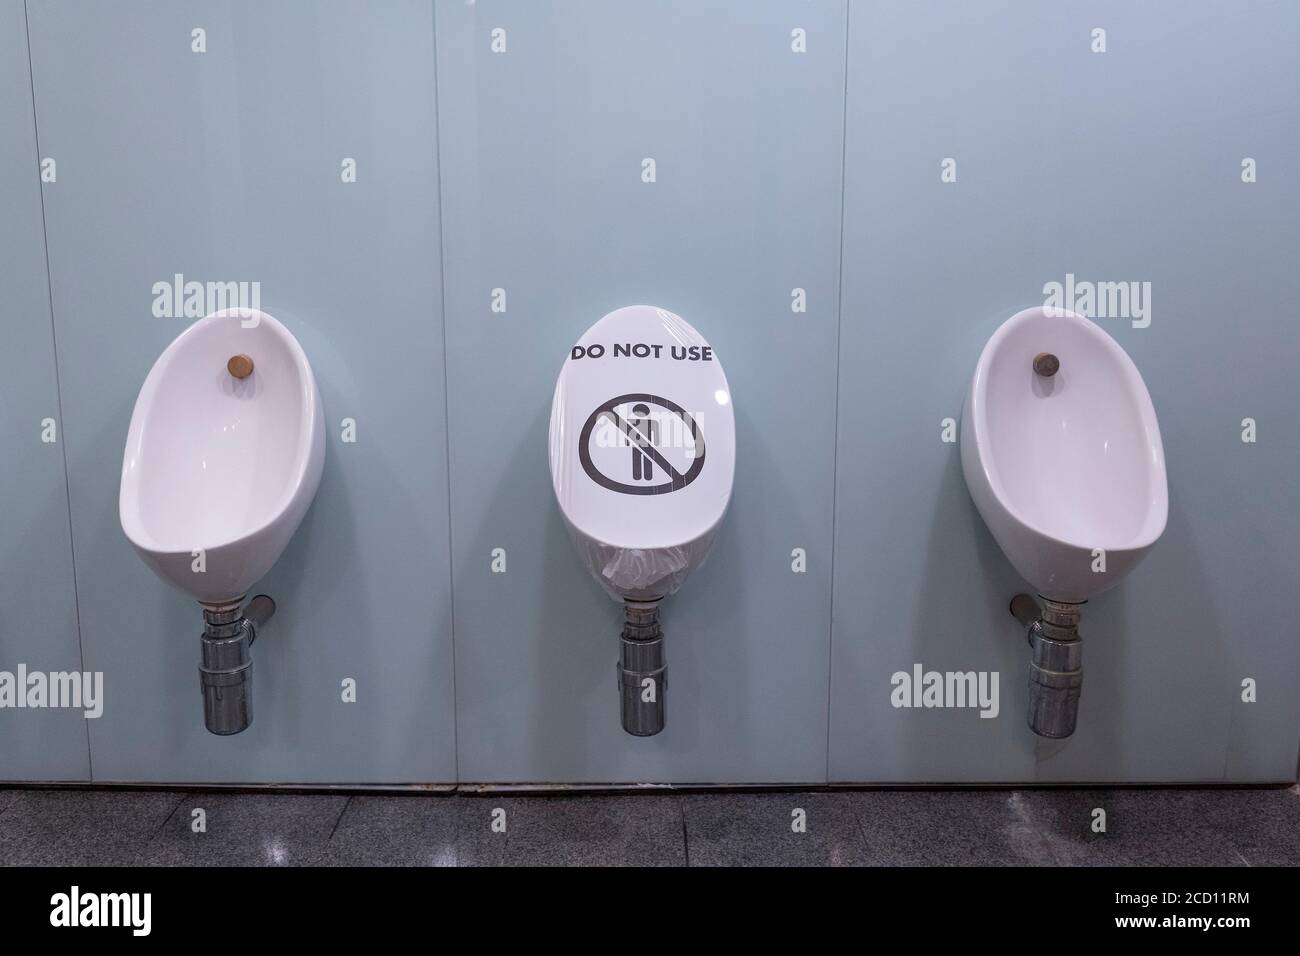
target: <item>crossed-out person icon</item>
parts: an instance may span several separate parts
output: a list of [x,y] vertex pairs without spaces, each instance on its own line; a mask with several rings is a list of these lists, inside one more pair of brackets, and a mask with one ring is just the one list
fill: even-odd
[[650,408],[645,403],[638,403],[631,410],[632,414],[629,419],[632,460],[632,480],[637,481],[649,481],[653,479],[653,460],[642,450],[648,447],[656,447],[658,443],[658,424],[650,416]]
[[[662,495],[684,489],[698,478],[705,464],[704,436],[696,422],[680,405],[662,396],[645,393],[628,393],[611,398],[592,411],[577,436],[578,455],[583,469],[592,481],[616,493],[632,495]],[[624,448],[631,450],[631,476],[628,475]],[[689,437],[689,445],[679,444],[678,422],[683,434]],[[683,470],[678,470],[682,459],[686,462]]]

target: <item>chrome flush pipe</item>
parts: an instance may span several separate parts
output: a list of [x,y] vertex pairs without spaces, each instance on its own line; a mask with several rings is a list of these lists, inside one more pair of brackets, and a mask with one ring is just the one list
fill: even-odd
[[665,726],[666,667],[664,658],[662,629],[659,623],[659,598],[647,601],[625,600],[625,621],[621,636],[621,650],[617,673],[621,702],[621,718],[623,729],[629,734],[642,737],[658,734]]
[[1081,659],[1082,642],[1079,630],[1082,603],[1059,602],[1042,597],[1042,606],[1029,594],[1018,594],[1011,602],[1010,611],[1027,629],[1027,639],[1032,651],[1029,682],[1028,724],[1034,733],[1047,738],[1067,738],[1075,732],[1083,675]]
[[205,727],[214,735],[231,735],[244,731],[252,723],[252,670],[251,647],[255,640],[257,629],[274,615],[276,604],[268,595],[258,595],[241,611],[239,606],[242,598],[219,604],[202,604],[205,627],[201,639],[200,687],[203,697]]

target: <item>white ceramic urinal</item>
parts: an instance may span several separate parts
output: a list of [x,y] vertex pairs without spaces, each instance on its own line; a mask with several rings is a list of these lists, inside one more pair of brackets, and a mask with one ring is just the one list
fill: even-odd
[[[1049,689],[1072,690],[1075,711],[1081,678],[1077,627],[1080,603],[1113,586],[1148,553],[1166,526],[1168,498],[1163,448],[1153,405],[1138,369],[1118,344],[1095,323],[1069,311],[1038,307],[1017,313],[996,331],[982,352],[968,394],[961,425],[961,458],[965,480],[979,512],[1012,564],[1046,602],[1031,630],[1036,679]],[[1031,727],[1047,736],[1068,736],[1075,724],[1065,700],[1031,696]]]
[[[275,318],[253,309],[220,310],[191,325],[164,350],[143,382],[129,426],[120,485],[119,511],[122,528],[139,555],[162,578],[203,604],[208,628],[204,635],[204,680],[225,688],[210,701],[209,728],[218,733],[235,733],[251,720],[250,703],[242,701],[231,716],[232,686],[245,688],[249,677],[246,648],[232,647],[231,638],[252,640],[252,623],[241,615],[238,606],[252,585],[271,568],[301,522],[319,486],[324,460],[324,422],[319,393],[310,365],[296,339]],[[209,639],[226,643],[209,649]]]
[[612,596],[625,602],[626,620],[618,679],[623,692],[623,724],[629,732],[643,737],[662,730],[664,674],[657,601],[675,591],[707,555],[731,498],[735,461],[734,419],[727,379],[708,342],[681,317],[660,308],[638,304],[611,312],[590,328],[573,347],[556,384],[550,426],[550,463],[554,489],[565,524],[593,576]]
[[[962,467],[975,504],[1010,561],[1041,596],[1076,604],[1115,585],[1152,547],[1165,527],[1168,501],[1163,449],[1154,409],[1141,375],[1121,347],[1092,321],[1072,313],[1051,314],[1041,307],[1018,312],[994,333],[979,360],[963,412],[961,440]],[[1051,375],[1038,374],[1033,365],[1039,355],[1055,356],[1059,368]],[[1094,552],[1105,552],[1104,567]]]

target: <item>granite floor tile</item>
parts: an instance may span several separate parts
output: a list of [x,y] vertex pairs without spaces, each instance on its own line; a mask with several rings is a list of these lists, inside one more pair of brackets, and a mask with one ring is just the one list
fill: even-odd
[[[1210,818],[1212,803],[1204,797],[1209,791],[1153,790],[1043,790],[1023,793],[1022,800],[1032,820],[1045,837],[1058,864],[1074,866],[1239,866],[1247,862],[1228,837],[1213,825]],[[1105,810],[1105,832],[1093,832],[1094,811],[1098,808]]]
[[531,796],[514,798],[504,804],[507,814],[507,836],[504,861],[509,866],[684,866],[687,860],[683,831],[681,797],[675,794],[627,794],[599,796]]
[[[185,793],[178,806],[141,854],[139,863],[167,866],[246,866],[303,865],[318,863],[349,799],[341,795],[307,795],[264,793],[208,793]],[[204,811],[205,832],[194,831],[195,809]]]
[[1250,865],[1283,866],[1300,866],[1300,786],[1281,790],[1216,791],[1216,811],[1222,811],[1222,815],[1214,818],[1214,827],[1225,835]]
[[452,795],[403,795],[399,796],[355,796],[351,798],[328,842],[323,863],[338,866],[454,866],[458,864],[457,843],[461,800]]
[[182,799],[176,792],[156,791],[20,790],[0,815],[0,866],[108,866],[128,864],[137,858]]
[[[684,797],[687,850],[690,866],[847,866],[867,864],[869,860],[862,834],[846,793],[793,792],[789,793],[739,793],[695,794]],[[803,832],[794,830],[798,810],[802,810]]]
[[1024,811],[1018,791],[994,790],[972,791],[872,791],[847,794],[864,836],[870,864],[882,866],[1016,866],[1051,865],[1054,861],[1050,847]]
[[487,794],[457,795],[457,861],[459,866],[501,866],[505,864],[514,804],[518,798]]
[[[586,795],[305,795],[265,793],[0,789],[0,865],[394,865],[955,865],[1300,865],[1300,786],[1283,789],[1228,789],[904,791]],[[1106,809],[1106,832],[1092,832],[1093,809]],[[206,813],[206,832],[194,833],[195,808]],[[792,828],[794,810],[803,810],[804,833]]]
[[1228,841],[1250,865],[1300,865],[1300,787],[1287,788],[1172,790],[1163,792],[1169,819],[1187,826],[1208,826]]

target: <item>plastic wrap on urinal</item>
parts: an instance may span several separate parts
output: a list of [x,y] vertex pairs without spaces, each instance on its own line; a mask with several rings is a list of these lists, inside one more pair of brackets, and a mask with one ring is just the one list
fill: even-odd
[[593,575],[609,594],[617,599],[632,598],[655,598],[669,595],[677,591],[692,569],[688,547],[674,547],[650,549],[620,548],[579,541],[575,538],[575,543],[587,551],[588,566],[600,572]]
[[[566,520],[566,529],[592,574],[609,595],[619,600],[626,598],[651,598],[667,596],[677,591],[692,569],[693,549],[688,546],[649,548],[625,548],[598,542],[578,533]],[[564,463],[554,477],[556,494],[563,501],[567,495],[574,493],[573,476],[563,455],[553,454],[552,459]],[[554,420],[563,422],[563,396],[558,391],[554,398]],[[553,443],[562,443],[565,438],[562,427],[553,431],[550,437]]]
[[[548,446],[554,490],[566,529],[593,577],[612,598],[646,600],[674,594],[707,556],[730,495],[734,440],[729,388],[705,338],[678,316],[656,307],[635,306],[613,312],[586,332],[570,356],[554,393]],[[592,417],[611,401],[643,399],[681,412],[685,444],[655,446],[661,448],[698,449],[701,463],[705,461],[704,431],[709,432],[708,460],[712,470],[685,495],[681,491],[700,473],[694,469],[680,486],[637,493],[628,489],[641,479],[634,469],[635,451],[630,443],[627,478],[592,474],[593,463],[574,451],[589,438]],[[581,353],[594,342],[607,348],[605,362],[619,361],[615,344],[623,344],[627,375],[609,375],[602,366],[589,366]],[[627,358],[627,348],[640,343],[642,360]],[[624,501],[613,509],[623,517],[609,521],[611,500]],[[653,348],[655,358],[644,355]]]

